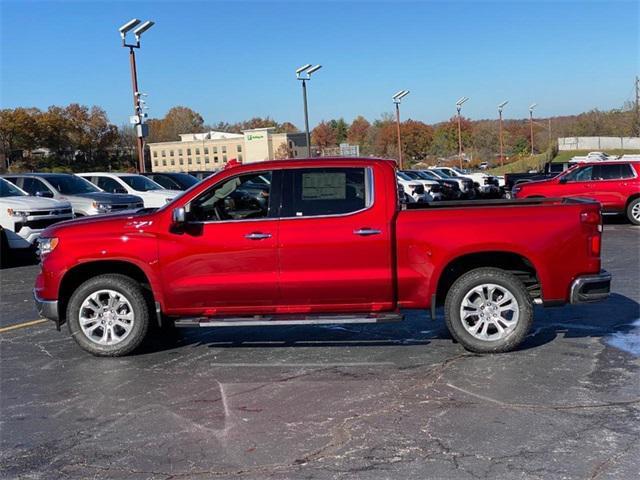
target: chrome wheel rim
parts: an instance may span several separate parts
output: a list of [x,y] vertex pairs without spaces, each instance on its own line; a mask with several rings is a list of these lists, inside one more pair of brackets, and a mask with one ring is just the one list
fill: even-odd
[[636,221],[640,221],[640,202],[637,202],[632,208],[631,212],[632,216]]
[[519,317],[519,304],[511,291],[500,285],[488,283],[479,285],[471,289],[463,298],[460,309],[460,318],[466,331],[476,338],[485,341],[491,341],[500,340],[508,336],[516,327]]
[[115,345],[125,340],[133,329],[135,317],[131,303],[124,295],[116,291],[107,289],[97,291],[87,296],[81,305],[79,315],[79,322],[81,330],[85,337],[94,343],[105,346]]

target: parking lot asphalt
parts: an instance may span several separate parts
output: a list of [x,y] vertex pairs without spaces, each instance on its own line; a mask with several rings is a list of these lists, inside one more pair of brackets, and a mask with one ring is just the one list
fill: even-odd
[[[440,316],[434,323],[425,312],[409,313],[404,323],[383,325],[198,329],[181,329],[171,338],[155,337],[140,353],[124,358],[94,358],[79,349],[64,329],[59,334],[49,322],[0,333],[0,478],[57,479],[317,478],[462,479],[638,479],[640,474],[640,229],[614,221],[606,226],[603,241],[604,268],[614,273],[611,298],[599,304],[537,310],[533,331],[517,352],[484,356],[471,354],[452,342]],[[30,292],[38,266],[21,266],[0,271],[2,327],[37,318]]]

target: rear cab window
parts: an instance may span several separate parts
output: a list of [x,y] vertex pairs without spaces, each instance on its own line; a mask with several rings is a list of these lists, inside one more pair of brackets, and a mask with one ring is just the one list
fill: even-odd
[[371,206],[373,202],[373,178],[371,169],[363,167],[330,167],[326,168],[294,169],[285,171],[281,218],[343,215],[361,211]]

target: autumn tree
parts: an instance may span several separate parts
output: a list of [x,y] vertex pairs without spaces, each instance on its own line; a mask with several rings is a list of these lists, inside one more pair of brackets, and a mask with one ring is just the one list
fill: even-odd
[[367,139],[367,135],[371,125],[363,116],[359,116],[354,119],[349,128],[347,134],[347,140],[349,143],[359,145],[362,150]]
[[287,159],[291,158],[291,152],[289,148],[288,147],[287,143],[281,143],[275,151],[274,154],[274,159],[278,160],[283,159]]
[[321,149],[337,145],[336,144],[336,137],[335,132],[331,126],[329,122],[321,121],[313,130],[311,135],[312,139],[312,143],[316,145]]
[[401,124],[401,137],[403,154],[403,158],[407,159],[407,164],[420,162],[425,159],[429,151],[433,137],[433,128],[422,122],[409,119]]
[[3,155],[8,165],[15,150],[23,150],[30,151],[38,147],[39,141],[39,132],[37,120],[37,116],[40,112],[35,109],[18,108],[14,109],[6,109],[0,110],[0,142]]
[[344,143],[347,137],[349,126],[342,117],[336,120],[334,119],[329,122],[329,124],[334,133],[335,139],[335,143],[338,144]]
[[179,140],[179,135],[187,133],[200,133],[204,131],[204,121],[202,115],[187,107],[177,106],[170,109],[163,119],[151,119],[147,122],[149,127],[149,134],[148,141],[152,143],[156,142],[175,141]]

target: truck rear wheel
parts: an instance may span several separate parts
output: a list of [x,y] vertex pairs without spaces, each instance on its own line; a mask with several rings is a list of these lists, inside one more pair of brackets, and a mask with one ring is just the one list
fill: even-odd
[[125,275],[115,274],[106,274],[89,279],[78,287],[71,297],[67,309],[67,321],[70,332],[74,339],[83,349],[96,356],[124,356],[139,346],[146,336],[149,324],[149,315],[148,304],[138,283]]
[[628,205],[626,211],[627,217],[630,222],[635,225],[640,225],[640,197],[631,201]]
[[469,351],[480,353],[499,353],[513,350],[525,339],[533,320],[533,305],[532,300],[524,285],[518,278],[507,271],[495,268],[479,268],[470,271],[458,278],[448,292],[445,302],[445,321],[452,336]]

